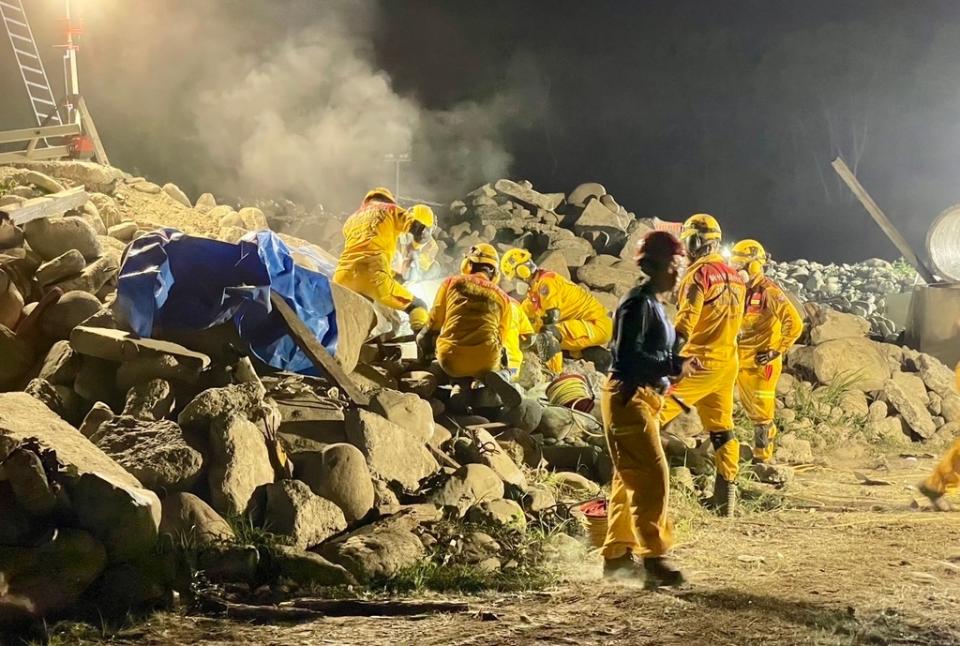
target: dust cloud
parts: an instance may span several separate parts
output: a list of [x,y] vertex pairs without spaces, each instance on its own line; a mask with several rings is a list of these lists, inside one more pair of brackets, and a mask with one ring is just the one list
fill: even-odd
[[508,175],[511,158],[502,144],[508,124],[521,112],[529,119],[535,86],[507,73],[505,85],[492,97],[437,109],[424,107],[414,96],[402,96],[393,88],[390,76],[376,65],[372,40],[380,18],[377,3],[344,1],[228,2],[170,0],[160,3],[107,2],[88,18],[88,48],[82,54],[85,86],[114,162],[159,179],[176,181],[194,197],[202,190],[219,196],[285,198],[311,205],[321,202],[328,211],[350,211],[371,185],[394,185],[394,165],[385,159],[386,154],[409,153],[411,161],[402,165],[402,195],[413,198],[446,201],[485,181]]

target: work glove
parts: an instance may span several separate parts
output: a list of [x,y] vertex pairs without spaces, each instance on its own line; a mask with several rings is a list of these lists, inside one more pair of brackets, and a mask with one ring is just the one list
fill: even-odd
[[780,356],[780,352],[773,350],[765,350],[757,353],[756,358],[756,363],[762,366],[766,365],[774,360]]
[[423,328],[417,335],[415,341],[422,357],[427,360],[431,360],[435,354],[436,343],[437,335],[429,330],[428,328]]

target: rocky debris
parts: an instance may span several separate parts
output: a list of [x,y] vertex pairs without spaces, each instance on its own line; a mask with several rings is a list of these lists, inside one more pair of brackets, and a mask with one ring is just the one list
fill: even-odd
[[407,522],[402,516],[398,519],[389,517],[383,521],[362,528],[325,544],[320,549],[321,553],[334,563],[339,564],[358,580],[364,582],[379,579],[388,579],[407,567],[414,565],[424,557],[425,551],[423,544],[412,531],[417,523]]
[[212,506],[220,513],[230,517],[247,513],[257,487],[274,482],[274,473],[264,436],[260,429],[238,412],[216,417],[209,426],[209,439],[210,451],[208,477]]
[[176,538],[189,537],[204,543],[230,541],[235,538],[235,533],[228,523],[211,507],[196,495],[184,492],[174,492],[167,495],[162,502],[162,515],[159,530],[161,534],[168,534]]
[[171,198],[187,207],[191,206],[189,199],[183,191],[176,185],[172,183],[167,183],[162,186],[162,191]]
[[335,503],[314,493],[307,484],[299,480],[287,479],[265,486],[266,500],[263,525],[275,532],[291,537],[295,546],[302,548],[314,547],[347,527],[347,522],[342,511]]
[[504,485],[497,473],[487,466],[480,464],[467,464],[453,473],[443,486],[431,496],[431,501],[439,505],[455,508],[462,517],[470,507],[483,502],[502,499],[504,495]]
[[911,430],[922,438],[929,438],[936,432],[937,428],[923,402],[916,394],[907,390],[897,381],[890,379],[883,385],[883,393],[886,400],[900,415]]
[[347,417],[346,431],[349,442],[361,450],[373,475],[389,482],[393,481],[410,490],[417,490],[420,480],[434,473],[439,469],[439,465],[427,447],[428,436],[424,436],[423,431],[415,428],[408,430],[371,411],[359,410],[350,413]]
[[203,457],[200,452],[188,445],[179,426],[174,421],[131,416],[126,413],[101,422],[89,436],[90,440],[135,476],[147,487],[153,490],[186,491],[191,490],[199,478],[203,467]]
[[812,344],[817,345],[835,339],[852,338],[863,338],[867,336],[870,330],[870,324],[867,320],[855,315],[843,313],[827,307],[818,307],[810,318],[809,325],[809,335]]
[[300,452],[294,456],[294,475],[308,485],[316,494],[332,501],[342,510],[347,522],[352,523],[365,517],[374,504],[375,498],[371,475],[362,452],[352,445],[340,443],[327,446],[321,451],[312,451]]
[[917,274],[904,263],[893,265],[881,259],[872,259],[856,264],[825,265],[807,260],[799,260],[791,262],[771,262],[767,269],[768,275],[794,294],[803,302],[819,303],[838,311],[862,317],[869,322],[871,334],[883,340],[894,341],[899,330],[896,324],[887,317],[887,299],[891,296],[910,292],[918,280]]
[[523,508],[513,500],[502,499],[500,500],[485,501],[471,508],[468,514],[468,519],[478,523],[522,531],[526,530],[526,518]]
[[28,245],[45,261],[50,261],[72,250],[78,251],[88,263],[101,256],[102,249],[95,229],[83,219],[74,217],[62,217],[60,218],[42,218],[30,221],[24,225],[24,234]]

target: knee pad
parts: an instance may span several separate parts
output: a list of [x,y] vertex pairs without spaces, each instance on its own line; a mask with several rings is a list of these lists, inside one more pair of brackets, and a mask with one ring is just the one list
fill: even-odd
[[719,450],[724,445],[734,439],[734,433],[731,429],[726,431],[716,432],[710,432],[710,441],[715,451]]

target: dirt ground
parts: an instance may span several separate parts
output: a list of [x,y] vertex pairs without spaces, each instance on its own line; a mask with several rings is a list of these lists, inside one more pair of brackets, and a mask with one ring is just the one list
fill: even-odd
[[[641,644],[960,644],[960,513],[939,514],[929,511],[910,488],[934,464],[933,456],[907,458],[894,454],[882,459],[862,457],[830,462],[834,466],[805,469],[784,492],[783,507],[768,511],[750,510],[732,521],[698,514],[683,520],[676,558],[691,582],[678,592],[646,592],[642,588],[602,581],[598,556],[568,566],[573,578],[542,592],[467,597],[471,613],[411,618],[335,618],[303,624],[258,626],[217,619],[161,614],[144,624],[107,639],[107,643],[156,645],[169,644],[305,646],[309,644],[416,644],[420,645]],[[884,483],[864,485],[854,472]],[[94,643],[61,638],[58,643]]]

